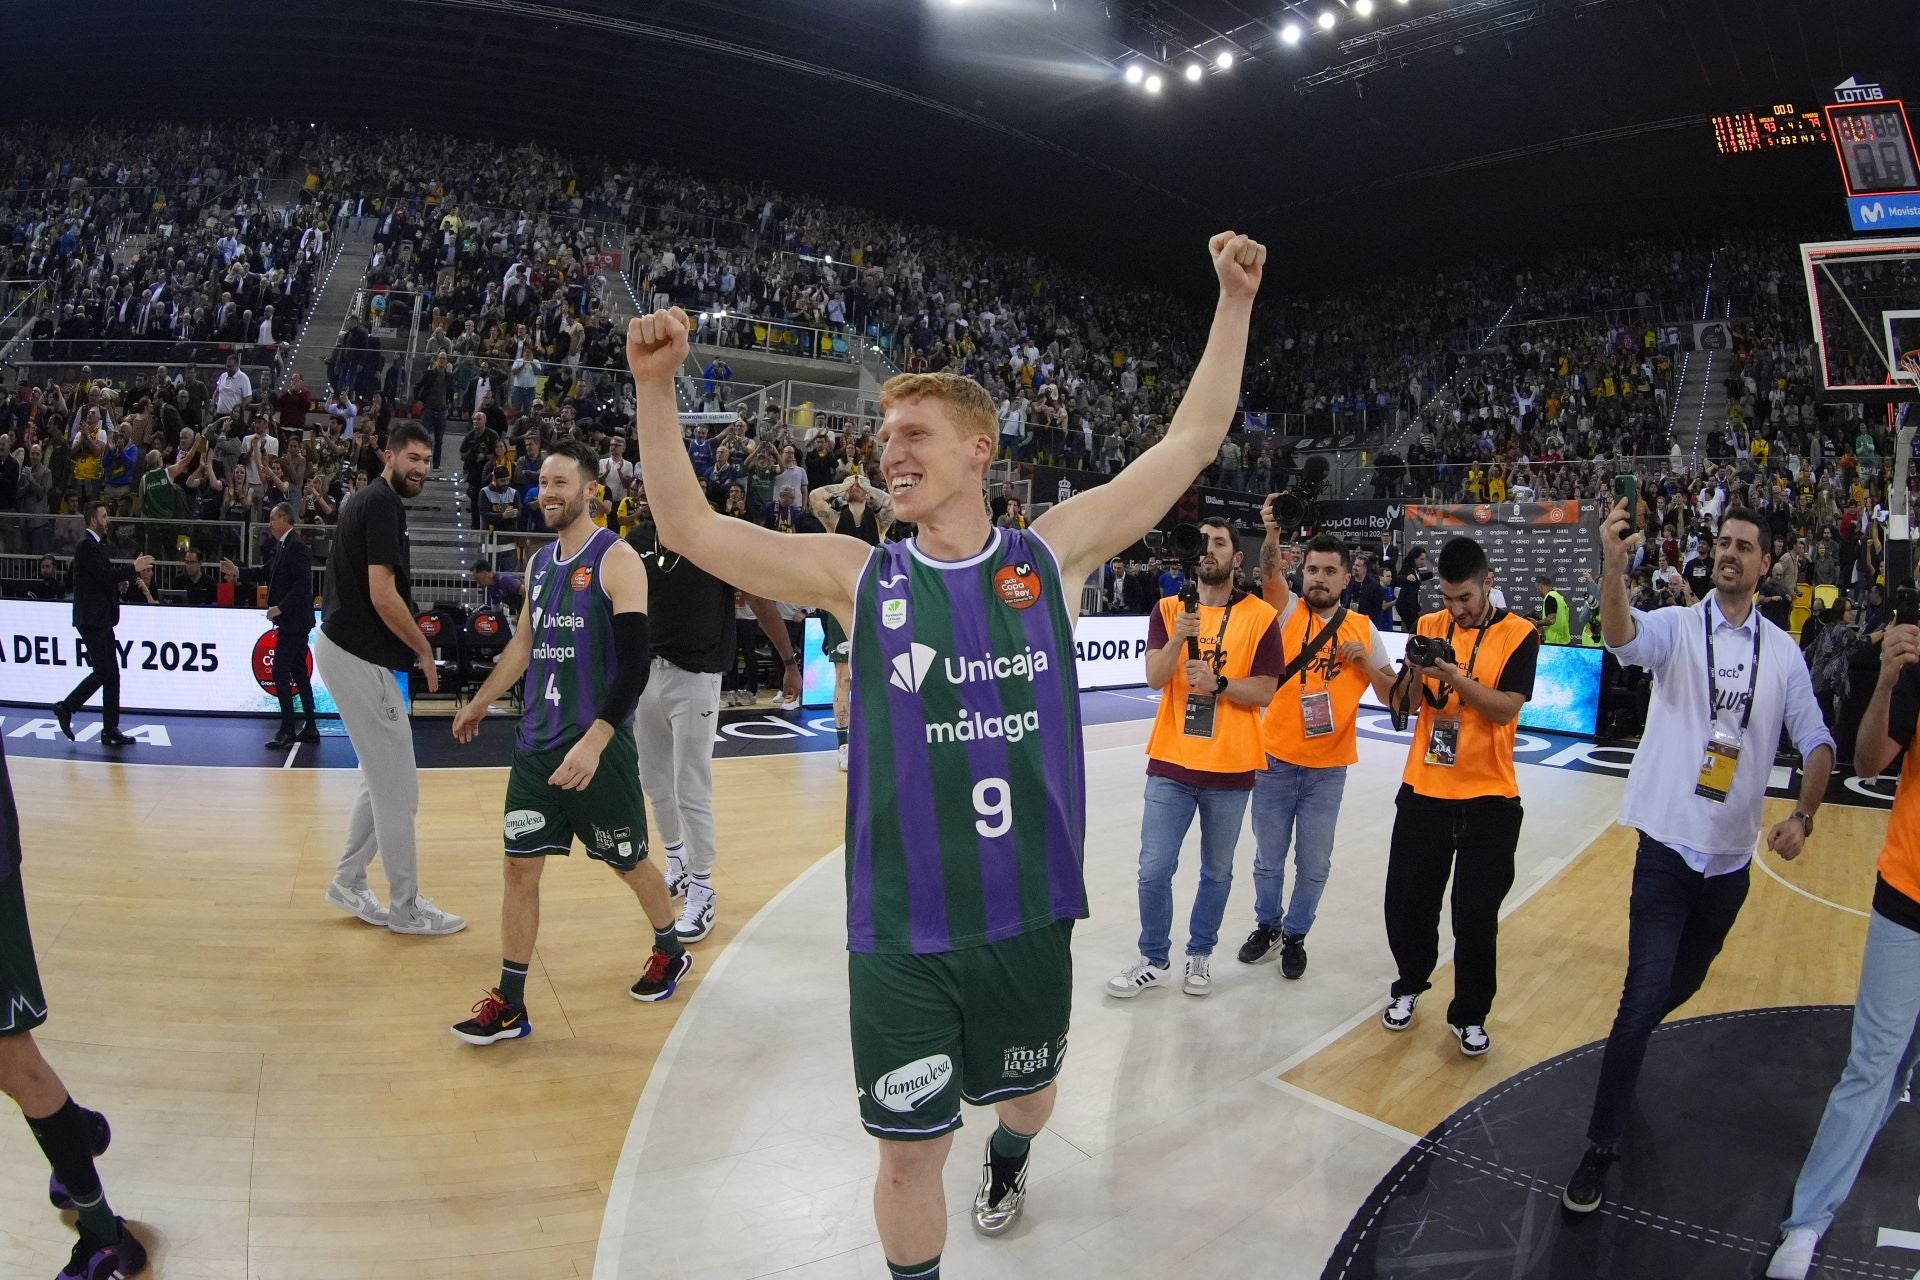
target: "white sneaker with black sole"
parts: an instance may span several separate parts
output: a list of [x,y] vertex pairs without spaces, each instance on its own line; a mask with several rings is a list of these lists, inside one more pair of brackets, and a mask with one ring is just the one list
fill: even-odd
[[1382,1015],[1382,1022],[1389,1031],[1404,1032],[1412,1023],[1419,996],[1410,995],[1392,998]]
[[1492,1041],[1481,1024],[1469,1024],[1467,1025],[1452,1025],[1451,1030],[1459,1041],[1462,1054],[1469,1057],[1483,1056],[1490,1051]]
[[385,926],[389,924],[389,913],[379,902],[368,887],[363,886],[356,890],[348,889],[337,882],[330,882],[325,894],[325,900],[334,907],[370,925]]
[[1171,981],[1169,968],[1154,966],[1146,957],[1141,957],[1137,962],[1108,980],[1106,990],[1110,996],[1126,999],[1135,997],[1143,991],[1167,984]]
[[394,904],[389,908],[387,926],[393,933],[426,936],[448,936],[464,930],[468,922],[463,918],[438,908],[430,899],[419,895],[410,905]]
[[1194,996],[1204,996],[1209,993],[1211,984],[1210,967],[1210,957],[1205,955],[1188,955],[1186,959],[1183,989],[1185,993]]
[[1768,1280],[1807,1280],[1820,1236],[1808,1228],[1797,1228],[1787,1232],[1773,1255],[1765,1275]]
[[717,896],[711,888],[689,880],[687,887],[686,900],[675,927],[676,935],[683,944],[697,943],[707,937],[713,928]]

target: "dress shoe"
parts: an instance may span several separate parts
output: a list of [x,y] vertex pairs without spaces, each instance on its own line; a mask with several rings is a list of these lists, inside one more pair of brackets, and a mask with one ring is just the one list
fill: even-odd
[[297,742],[309,744],[318,744],[322,738],[316,724],[308,724],[297,736]]
[[276,735],[265,744],[266,749],[275,751],[290,749],[299,739],[283,732]]
[[59,728],[67,739],[71,741],[75,739],[75,734],[72,724],[72,713],[62,705],[56,705],[54,709]]
[[129,735],[115,731],[110,733],[103,733],[98,740],[103,746],[120,747],[135,745],[137,740]]

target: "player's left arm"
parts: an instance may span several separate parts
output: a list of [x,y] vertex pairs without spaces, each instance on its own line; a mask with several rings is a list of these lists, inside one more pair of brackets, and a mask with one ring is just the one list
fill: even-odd
[[1153,528],[1218,454],[1235,413],[1246,354],[1252,303],[1261,281],[1268,250],[1247,236],[1222,231],[1208,245],[1221,288],[1207,346],[1165,436],[1106,484],[1090,488],[1049,509],[1034,525],[1034,531],[1053,551],[1065,583],[1075,591],[1099,566]]
[[570,750],[548,781],[563,790],[585,790],[595,775],[602,752],[617,728],[631,716],[646,683],[651,661],[647,619],[648,593],[644,563],[631,545],[622,539],[613,545],[600,561],[600,582],[612,605],[615,646],[613,679],[591,725]]

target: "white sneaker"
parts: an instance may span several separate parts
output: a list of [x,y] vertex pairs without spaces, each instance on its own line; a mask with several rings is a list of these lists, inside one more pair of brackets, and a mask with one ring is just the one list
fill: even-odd
[[850,744],[842,744],[837,747],[838,769],[843,772],[849,771],[850,765]]
[[1187,995],[1204,996],[1210,991],[1210,957],[1205,955],[1188,955],[1186,959],[1183,989]]
[[676,935],[684,945],[702,941],[713,929],[717,896],[711,888],[703,887],[697,883],[688,882],[686,900],[675,927]]
[[1419,997],[1410,995],[1393,998],[1383,1012],[1382,1021],[1388,1030],[1398,1032],[1406,1030],[1411,1024]]
[[799,704],[797,699],[791,700],[782,692],[773,699],[772,706],[773,710],[793,710],[798,708]]
[[1798,1228],[1787,1232],[1774,1254],[1765,1275],[1768,1280],[1804,1280],[1809,1273],[1819,1237],[1812,1229]]
[[670,858],[664,879],[667,890],[670,897],[680,897],[685,893],[688,882],[688,874],[685,864]]
[[1110,979],[1106,985],[1106,993],[1117,998],[1131,998],[1143,991],[1170,982],[1170,974],[1167,968],[1155,966],[1142,956],[1137,962]]
[[468,924],[465,918],[443,911],[424,896],[417,896],[409,909],[398,905],[390,907],[387,925],[393,933],[432,936],[447,936],[464,930]]
[[366,885],[352,891],[336,881],[330,883],[324,895],[327,902],[342,911],[357,918],[370,925],[385,926],[389,921],[389,914]]
[[1491,1041],[1483,1026],[1476,1024],[1452,1025],[1451,1029],[1459,1041],[1462,1054],[1469,1057],[1483,1056],[1490,1051]]

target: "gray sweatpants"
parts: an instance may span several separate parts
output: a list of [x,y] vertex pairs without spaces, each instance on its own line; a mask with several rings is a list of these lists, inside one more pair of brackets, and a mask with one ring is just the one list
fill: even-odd
[[390,910],[406,907],[418,897],[415,821],[419,802],[419,784],[410,721],[395,672],[350,654],[317,630],[312,651],[325,687],[332,695],[359,761],[359,784],[349,823],[345,848],[335,873],[335,880],[350,891],[367,886],[369,865],[378,851],[388,882]]
[[687,870],[696,875],[710,875],[717,859],[711,771],[722,675],[687,671],[662,658],[655,658],[636,710],[634,726],[642,787],[651,809],[662,847],[684,842]]

